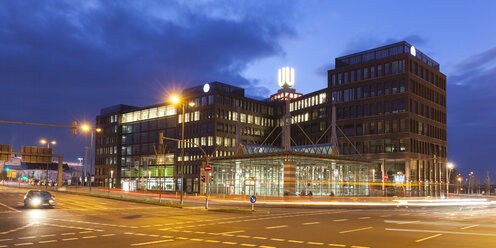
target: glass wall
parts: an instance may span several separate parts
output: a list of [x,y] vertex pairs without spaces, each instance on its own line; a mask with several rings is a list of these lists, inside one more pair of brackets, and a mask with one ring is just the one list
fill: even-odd
[[210,193],[215,194],[250,195],[277,196],[283,196],[284,188],[284,161],[290,161],[296,164],[295,182],[288,182],[296,184],[296,195],[331,196],[362,196],[369,195],[369,183],[370,165],[365,162],[356,162],[336,161],[328,159],[293,157],[279,156],[281,157],[269,157],[253,159],[230,159],[215,161],[211,162],[213,180],[210,186]]

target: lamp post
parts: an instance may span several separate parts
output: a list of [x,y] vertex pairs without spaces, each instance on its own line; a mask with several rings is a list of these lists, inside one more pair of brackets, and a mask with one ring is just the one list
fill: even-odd
[[[181,177],[180,200],[180,202],[181,206],[183,204],[184,174],[184,145],[185,117],[185,107],[184,100],[180,99],[178,96],[174,96],[171,98],[171,102],[175,105],[181,104],[182,112],[181,122],[182,126],[181,131],[181,143],[180,141],[181,147],[181,171],[180,169]],[[188,106],[193,107],[195,106],[194,102],[190,102]]]
[[102,131],[102,129],[100,128],[93,129],[88,125],[83,125],[82,127],[83,131],[88,132],[90,132],[91,136],[90,137],[90,168],[88,184],[90,193],[91,191],[91,181],[93,169],[93,157],[92,159],[93,153],[93,139],[95,131],[98,133]]
[[[44,145],[46,144],[48,149],[50,148],[50,144],[55,145],[56,143],[56,141],[52,140],[53,141],[49,141],[45,139],[41,139],[40,142],[40,143]],[[46,166],[46,180],[45,184],[47,190],[48,187],[49,173],[49,163],[47,163]]]
[[453,163],[449,162],[448,161],[446,168],[446,177],[447,181],[446,184],[447,190],[447,194],[449,194],[449,190],[450,176],[451,171],[454,166]]

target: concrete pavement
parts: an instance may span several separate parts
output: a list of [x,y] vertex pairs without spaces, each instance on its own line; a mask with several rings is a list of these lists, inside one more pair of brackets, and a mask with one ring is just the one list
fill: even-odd
[[197,209],[182,209],[68,194],[58,192],[54,193],[58,206],[54,209],[23,209],[22,198],[27,189],[0,187],[0,247],[176,247],[198,246],[207,247],[259,247],[263,248],[278,247],[494,247],[496,243],[496,209],[489,207],[444,207],[364,209],[354,208],[269,208],[257,207],[268,211],[255,214],[208,211]]

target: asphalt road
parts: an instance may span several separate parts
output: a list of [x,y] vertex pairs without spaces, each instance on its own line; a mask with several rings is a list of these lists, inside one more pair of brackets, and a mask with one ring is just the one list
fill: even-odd
[[0,187],[0,247],[182,247],[259,247],[263,248],[278,247],[485,247],[496,247],[496,208],[456,208],[452,207],[408,208],[256,208],[265,211],[254,213],[210,211],[199,209],[182,209],[60,193],[54,193],[58,206],[53,209],[26,209],[22,208],[25,189]]

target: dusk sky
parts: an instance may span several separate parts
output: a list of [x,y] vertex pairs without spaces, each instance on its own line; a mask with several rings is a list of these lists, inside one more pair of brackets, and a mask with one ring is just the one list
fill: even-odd
[[[492,126],[496,121],[496,38],[495,17],[496,1],[318,1],[128,1],[38,1],[0,1],[0,81],[2,88],[0,99],[0,120],[48,123],[70,125],[72,120],[93,123],[101,108],[118,104],[144,106],[166,101],[165,96],[175,90],[214,81],[218,81],[246,88],[246,95],[264,99],[278,89],[276,73],[281,66],[294,66],[296,73],[295,89],[303,94],[327,87],[327,70],[334,68],[334,58],[339,56],[405,40],[441,64],[440,69],[447,77],[448,125],[448,158],[465,174],[472,170],[482,176],[489,170],[496,177],[496,168],[492,152],[496,151],[496,132]],[[41,138],[56,139],[55,153],[64,155],[66,161],[76,162],[82,155],[84,146],[89,146],[89,136],[81,133],[77,136],[70,136],[70,129],[6,124],[0,124],[0,144],[13,144],[13,150],[20,151],[22,145],[38,145]]]

